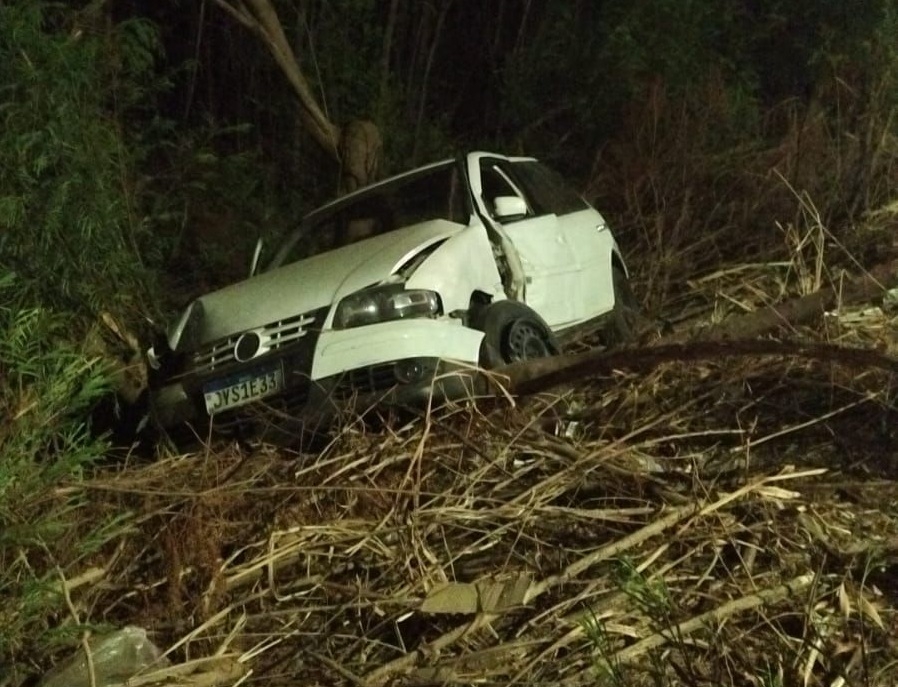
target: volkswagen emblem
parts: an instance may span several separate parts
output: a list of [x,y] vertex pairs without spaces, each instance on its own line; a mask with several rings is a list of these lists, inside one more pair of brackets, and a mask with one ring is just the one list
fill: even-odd
[[261,344],[261,340],[259,336],[256,332],[245,332],[238,339],[234,349],[234,354],[237,361],[242,362],[246,362],[252,359],[258,354]]

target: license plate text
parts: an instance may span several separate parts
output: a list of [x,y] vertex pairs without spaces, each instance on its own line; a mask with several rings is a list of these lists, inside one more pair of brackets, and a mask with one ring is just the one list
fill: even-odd
[[215,388],[211,385],[207,385],[204,390],[205,401],[207,412],[211,415],[215,413],[242,405],[275,393],[284,388],[282,368],[278,368],[235,379],[223,380],[214,386],[225,385]]

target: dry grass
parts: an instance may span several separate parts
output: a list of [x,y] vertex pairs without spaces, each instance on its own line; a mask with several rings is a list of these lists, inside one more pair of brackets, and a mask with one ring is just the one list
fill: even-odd
[[[96,516],[133,511],[138,526],[113,550],[83,566],[94,575],[70,591],[84,621],[145,625],[176,665],[137,682],[190,684],[345,684],[892,685],[898,681],[898,460],[891,379],[883,372],[858,373],[827,364],[766,358],[735,363],[667,364],[643,376],[618,374],[511,404],[504,398],[480,409],[447,408],[411,422],[375,430],[348,424],[321,455],[288,455],[266,446],[250,452],[227,446],[108,471],[81,485]],[[892,338],[886,315],[847,317],[830,335],[858,346]]]

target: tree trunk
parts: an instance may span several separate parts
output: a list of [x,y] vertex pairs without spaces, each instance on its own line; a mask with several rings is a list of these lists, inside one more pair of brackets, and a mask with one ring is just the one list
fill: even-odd
[[382,141],[378,126],[369,120],[353,120],[342,128],[340,142],[341,174],[341,193],[348,193],[365,186],[378,179],[381,162]]
[[692,338],[714,340],[755,338],[776,330],[781,327],[807,324],[840,304],[852,304],[867,301],[895,285],[898,280],[898,259],[875,267],[857,279],[845,282],[838,288],[828,287],[808,295],[730,318],[716,325],[697,332],[688,332],[670,337],[669,341],[685,341]]
[[271,0],[215,0],[216,4],[236,20],[259,36],[264,42],[290,84],[300,103],[300,116],[303,126],[315,140],[341,168],[341,190],[345,192],[354,190],[375,180],[379,174],[382,144],[381,136],[376,124],[368,120],[355,120],[341,128],[330,120],[317,101],[292,49]]

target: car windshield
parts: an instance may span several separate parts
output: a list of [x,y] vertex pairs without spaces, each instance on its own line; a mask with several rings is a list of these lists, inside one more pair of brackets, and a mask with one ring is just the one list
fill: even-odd
[[299,229],[292,233],[271,263],[271,268],[333,250],[367,239],[430,220],[440,219],[461,224],[467,223],[470,216],[470,201],[458,165],[453,162],[445,162],[416,171],[371,187],[308,216]]

